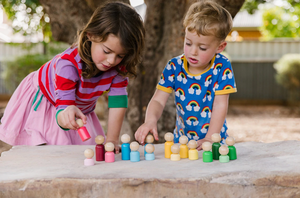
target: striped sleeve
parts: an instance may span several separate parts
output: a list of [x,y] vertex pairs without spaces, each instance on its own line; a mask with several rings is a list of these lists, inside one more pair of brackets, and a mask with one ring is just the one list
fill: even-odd
[[57,111],[63,109],[70,105],[75,105],[75,100],[76,96],[75,95],[77,82],[79,79],[78,70],[70,61],[62,59],[57,62],[55,74],[55,99],[56,107]]

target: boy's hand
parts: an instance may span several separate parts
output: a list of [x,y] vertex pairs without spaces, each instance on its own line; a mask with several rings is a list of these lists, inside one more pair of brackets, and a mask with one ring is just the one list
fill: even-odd
[[79,108],[73,105],[71,105],[69,106],[58,114],[57,117],[57,121],[59,125],[63,128],[71,129],[76,130],[80,127],[79,126],[76,122],[75,119],[78,118],[82,119],[83,123],[86,124],[86,119],[87,119],[85,115],[83,114]]
[[197,141],[197,148],[195,148],[199,151],[202,150],[202,144],[205,142],[209,142],[213,143],[213,141],[209,138],[206,137],[202,139]]
[[144,145],[144,141],[149,132],[152,133],[155,139],[156,140],[160,139],[158,137],[157,126],[157,122],[146,122],[140,126],[135,133],[135,138],[139,143],[140,141],[140,144]]

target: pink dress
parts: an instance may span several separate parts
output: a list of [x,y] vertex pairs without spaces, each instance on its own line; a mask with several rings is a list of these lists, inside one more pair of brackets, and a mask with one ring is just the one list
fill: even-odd
[[[0,132],[0,140],[12,145],[38,145],[42,144],[57,145],[95,145],[95,137],[99,135],[106,136],[94,111],[96,104],[98,98],[108,91],[109,104],[109,108],[124,108],[127,104],[127,93],[126,89],[128,82],[127,78],[119,75],[115,68],[99,74],[89,79],[83,78],[82,73],[83,63],[78,53],[77,48],[69,48],[62,53],[56,56],[51,60],[45,64],[37,71],[30,74],[23,80],[15,91],[6,107],[3,118],[1,119]],[[87,123],[85,126],[91,137],[89,140],[83,142],[76,130],[62,130],[56,122],[56,113],[64,109],[69,105],[76,105],[87,117]]]
[[[102,135],[105,137],[104,133],[97,116],[94,112],[87,114],[87,122],[86,127],[91,136],[89,140],[83,142],[76,130],[72,130],[66,131],[60,128],[56,122],[56,108],[44,97],[42,95],[41,91],[37,94],[37,99],[33,105],[32,104],[38,89],[38,70],[28,75],[20,84],[12,96],[5,110],[3,118],[1,119],[0,132],[0,140],[1,140],[11,145],[39,145],[45,143],[51,145],[95,145],[95,137],[98,135]],[[34,109],[42,96],[42,98],[35,112]]]

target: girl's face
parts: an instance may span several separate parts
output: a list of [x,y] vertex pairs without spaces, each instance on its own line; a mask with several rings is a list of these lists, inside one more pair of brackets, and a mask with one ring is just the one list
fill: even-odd
[[195,74],[201,73],[206,70],[215,54],[223,51],[226,45],[226,42],[221,42],[213,36],[205,36],[201,35],[199,36],[196,31],[192,32],[191,32],[186,29],[184,45],[184,53],[188,63],[189,71],[190,73]]
[[106,41],[102,42],[96,42],[91,40],[91,36],[89,34],[88,37],[92,42],[91,47],[91,51],[92,59],[97,68],[101,71],[106,71],[113,67],[117,66],[123,59],[127,53],[121,45],[120,39],[116,36],[112,34],[109,34]]

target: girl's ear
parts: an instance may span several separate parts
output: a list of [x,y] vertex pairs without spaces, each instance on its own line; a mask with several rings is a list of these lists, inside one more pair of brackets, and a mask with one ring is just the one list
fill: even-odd
[[225,48],[227,44],[227,42],[223,41],[222,41],[219,46],[217,50],[217,53],[221,53]]

